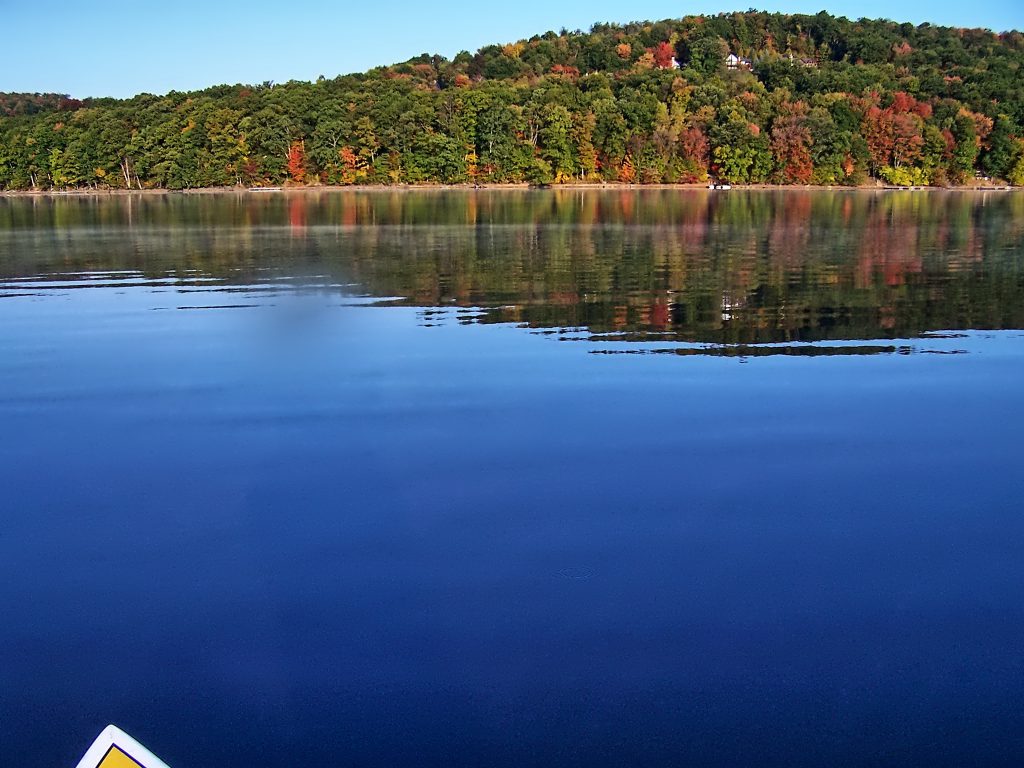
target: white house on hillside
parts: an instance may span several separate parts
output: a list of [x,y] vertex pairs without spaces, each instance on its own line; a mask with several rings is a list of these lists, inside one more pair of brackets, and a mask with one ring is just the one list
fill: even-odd
[[742,69],[750,70],[752,67],[752,62],[748,59],[740,57],[735,54],[730,52],[725,59],[726,68],[731,70]]

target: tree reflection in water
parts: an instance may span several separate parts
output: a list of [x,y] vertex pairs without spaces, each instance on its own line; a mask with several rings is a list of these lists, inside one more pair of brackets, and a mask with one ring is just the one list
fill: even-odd
[[[312,286],[424,308],[424,323],[514,323],[537,329],[584,329],[591,340],[684,342],[741,346],[719,354],[760,354],[743,345],[910,338],[935,330],[1021,328],[1024,320],[1024,196],[1012,193],[760,191],[717,193],[689,190],[444,191],[440,190],[98,197],[0,198],[0,272],[7,280],[3,293],[18,291],[13,279],[35,276],[50,280],[83,273],[130,273],[149,279],[168,279],[181,290],[253,289],[256,284]],[[801,346],[788,351],[766,348],[761,354],[814,354]],[[454,308],[473,311],[430,313],[429,308]]]

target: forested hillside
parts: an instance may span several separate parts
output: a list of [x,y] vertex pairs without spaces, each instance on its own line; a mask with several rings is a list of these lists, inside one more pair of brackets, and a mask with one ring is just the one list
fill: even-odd
[[643,183],[703,182],[710,177],[735,183],[858,184],[874,179],[897,185],[961,184],[981,174],[1024,186],[1024,35],[832,17],[748,12],[647,23],[595,25],[590,32],[552,33],[447,59],[426,54],[397,65],[310,83],[220,86],[197,92],[80,101],[56,95],[0,94],[0,189],[40,189],[86,187],[178,189],[225,185],[389,184],[613,181]]

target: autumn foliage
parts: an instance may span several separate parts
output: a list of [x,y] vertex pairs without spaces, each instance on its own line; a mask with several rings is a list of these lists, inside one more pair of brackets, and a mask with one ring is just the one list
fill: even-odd
[[784,114],[775,120],[771,133],[771,149],[779,168],[778,178],[782,183],[793,184],[807,184],[811,182],[813,171],[813,164],[810,152],[812,140],[811,134],[805,123],[807,108],[801,101],[792,105],[788,105]]
[[652,48],[652,53],[655,65],[659,68],[666,69],[672,67],[675,54],[675,50],[671,44],[667,42],[663,42]]
[[62,95],[0,94],[0,189],[149,188],[176,189],[228,185],[532,183],[536,184],[597,182],[660,183],[723,181],[732,183],[859,184],[875,180],[893,185],[969,183],[976,175],[1011,181],[1024,179],[1024,49],[1024,35],[831,17],[750,12],[622,24],[597,24],[588,32],[553,32],[457,54],[453,59],[427,54],[364,73],[304,82],[221,87],[189,93],[78,101]]
[[301,184],[305,179],[306,174],[305,165],[305,150],[303,142],[293,142],[288,150],[287,169],[290,178],[293,182]]

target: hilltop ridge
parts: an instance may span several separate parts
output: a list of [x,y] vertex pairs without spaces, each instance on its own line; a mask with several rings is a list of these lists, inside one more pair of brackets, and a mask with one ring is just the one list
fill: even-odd
[[594,25],[589,32],[552,32],[447,58],[426,53],[402,63],[309,83],[216,86],[197,92],[78,101],[62,95],[0,94],[0,189],[161,188],[283,184],[577,183],[581,182],[692,183],[716,178],[733,183],[860,184],[872,178],[903,186],[961,184],[980,174],[1024,185],[1024,34],[890,22],[750,11],[652,22]]

